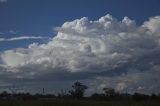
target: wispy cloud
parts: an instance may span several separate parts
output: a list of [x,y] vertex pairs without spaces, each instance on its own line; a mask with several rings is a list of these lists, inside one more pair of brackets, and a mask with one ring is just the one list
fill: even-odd
[[6,38],[0,38],[0,42],[5,41],[12,41],[23,40],[36,39],[46,39],[48,37],[35,36],[20,36],[20,37]]
[[0,41],[5,41],[5,39],[4,38],[0,38]]
[[0,35],[3,35],[5,33],[1,32],[0,31]]
[[13,30],[10,30],[9,33],[12,34],[17,34],[17,32]]
[[0,3],[4,3],[8,1],[9,0],[0,0]]

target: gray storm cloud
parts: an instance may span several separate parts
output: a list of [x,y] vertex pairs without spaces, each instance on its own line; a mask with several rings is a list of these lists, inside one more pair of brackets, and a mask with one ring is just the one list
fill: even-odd
[[34,43],[29,45],[28,48],[18,48],[13,50],[9,50],[3,51],[0,55],[0,59],[2,63],[0,67],[2,71],[0,75],[12,73],[12,78],[19,78],[40,80],[41,79],[45,79],[45,77],[49,77],[49,80],[66,80],[67,74],[71,80],[76,80],[77,76],[82,80],[87,81],[90,85],[95,87],[91,90],[95,90],[102,87],[109,86],[113,87],[117,90],[132,89],[132,91],[139,91],[148,92],[150,91],[157,92],[160,87],[160,78],[156,75],[160,75],[160,71],[158,70],[160,66],[160,30],[160,16],[152,17],[141,26],[137,26],[135,21],[125,17],[120,21],[108,14],[94,21],[91,21],[86,17],[69,22],[66,22],[60,27],[55,28],[57,35],[50,41],[46,44],[40,44]]

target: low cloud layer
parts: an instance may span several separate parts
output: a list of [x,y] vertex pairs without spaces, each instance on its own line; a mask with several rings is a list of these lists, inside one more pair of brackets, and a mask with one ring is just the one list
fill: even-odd
[[119,91],[138,92],[148,93],[155,92],[159,92],[160,86],[160,79],[158,75],[160,75],[160,32],[160,16],[152,17],[141,26],[137,26],[135,21],[125,17],[120,21],[108,14],[98,19],[99,20],[92,21],[85,17],[70,22],[66,22],[60,27],[55,28],[57,35],[50,41],[46,44],[40,44],[34,43],[29,45],[28,48],[19,48],[12,50],[3,51],[0,55],[0,71],[1,69],[0,75],[2,80],[9,83],[10,80],[18,82],[19,79],[26,81],[34,81],[38,83],[46,81],[53,82],[59,81],[66,82],[72,82],[76,80],[80,80],[86,82],[92,89],[90,87],[89,91],[92,92],[100,91],[101,88],[106,87],[112,87]]

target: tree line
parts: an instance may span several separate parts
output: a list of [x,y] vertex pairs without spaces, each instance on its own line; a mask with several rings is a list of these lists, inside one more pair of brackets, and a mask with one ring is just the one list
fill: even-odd
[[64,92],[59,93],[58,95],[50,94],[43,94],[45,93],[39,94],[21,93],[9,93],[6,91],[1,92],[0,95],[0,100],[29,100],[46,99],[78,99],[91,100],[104,101],[108,100],[109,101],[115,101],[132,100],[138,101],[147,100],[160,100],[160,94],[156,95],[156,94],[149,95],[137,93],[132,94],[126,93],[120,93],[115,91],[114,89],[110,88],[103,88],[104,93],[94,93],[90,96],[86,97],[84,96],[85,92],[88,88],[87,86],[82,83],[77,81],[72,85],[72,89]]

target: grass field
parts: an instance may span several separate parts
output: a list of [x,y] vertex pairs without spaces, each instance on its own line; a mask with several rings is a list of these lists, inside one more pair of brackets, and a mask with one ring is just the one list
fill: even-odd
[[75,100],[43,100],[27,101],[20,101],[16,100],[18,101],[0,101],[0,106],[160,106],[160,101],[138,101],[140,102],[132,101],[91,101]]

